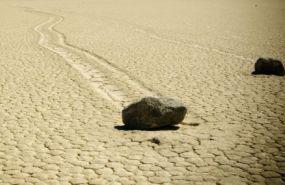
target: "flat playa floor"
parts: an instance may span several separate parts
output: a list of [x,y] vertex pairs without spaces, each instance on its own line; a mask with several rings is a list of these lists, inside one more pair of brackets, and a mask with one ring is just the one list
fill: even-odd
[[[205,0],[201,1],[195,0],[66,0],[0,0],[0,184],[124,184],[231,185],[281,185],[285,183],[285,78],[274,76],[251,76],[255,60],[259,57],[273,57],[285,62],[285,1],[281,0]],[[141,97],[160,95],[170,96],[182,100],[187,106],[189,111],[185,121],[178,130],[138,131],[128,131],[114,128],[122,124],[120,112],[123,106]],[[161,139],[159,145],[149,141],[154,137]]]

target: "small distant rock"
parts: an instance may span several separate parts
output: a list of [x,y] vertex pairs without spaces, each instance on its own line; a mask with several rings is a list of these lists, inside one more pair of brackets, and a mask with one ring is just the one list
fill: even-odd
[[189,123],[189,126],[199,126],[201,124],[197,123]]
[[149,141],[155,144],[159,145],[161,142],[159,138],[155,137],[149,140]]
[[122,116],[123,122],[127,128],[134,129],[153,129],[176,125],[180,123],[184,118],[187,112],[187,108],[180,102],[171,98],[162,97],[158,98],[150,97],[146,97],[137,102],[131,104],[122,111]]
[[255,71],[251,73],[255,75],[261,74],[270,75],[284,76],[285,75],[285,71],[283,65],[281,61],[270,58],[260,58],[256,61],[255,66]]

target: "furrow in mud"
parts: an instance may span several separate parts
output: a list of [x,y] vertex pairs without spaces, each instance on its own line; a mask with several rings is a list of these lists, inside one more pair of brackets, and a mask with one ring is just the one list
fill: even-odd
[[[139,83],[133,79],[127,74],[112,65],[107,61],[103,58],[93,54],[83,49],[78,48],[66,43],[64,34],[59,32],[54,29],[54,25],[55,26],[63,21],[62,17],[53,15],[46,13],[42,13],[49,16],[48,20],[36,26],[34,30],[39,33],[40,37],[38,43],[43,47],[59,55],[65,59],[67,63],[80,73],[89,83],[97,93],[114,104],[120,109],[123,107],[133,99],[145,96],[157,96],[157,94],[153,92]],[[34,13],[41,13],[39,11],[28,10]]]

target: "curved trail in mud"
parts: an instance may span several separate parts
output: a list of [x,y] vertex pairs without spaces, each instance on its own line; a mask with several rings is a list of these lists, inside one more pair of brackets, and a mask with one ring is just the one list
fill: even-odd
[[242,60],[247,61],[253,62],[255,60],[250,58],[236,54],[223,50],[218,49],[209,47],[206,47],[198,44],[185,41],[176,40],[162,37],[155,33],[152,33],[143,29],[135,29],[138,31],[148,35],[149,37],[153,39],[162,41],[168,43],[178,45],[182,45],[193,48],[201,50],[208,52],[213,52],[224,56],[231,57]]
[[55,53],[64,58],[66,62],[76,70],[86,79],[96,92],[106,99],[110,101],[119,108],[121,109],[128,103],[130,103],[131,99],[146,96],[159,96],[147,88],[142,84],[135,80],[127,74],[111,64],[103,58],[90,52],[67,43],[64,34],[54,29],[55,26],[60,23],[64,20],[62,17],[48,13],[31,10],[30,9],[27,11],[34,13],[48,15],[49,19],[33,28],[40,36],[38,43],[41,46]]
[[129,22],[123,21],[119,19],[112,18],[103,16],[98,16],[101,18],[113,21],[115,22],[119,22],[119,24],[122,24],[126,26],[135,31],[145,35],[150,38],[155,40],[171,44],[178,45],[182,45],[186,47],[192,48],[204,51],[205,52],[211,52],[216,53],[222,55],[226,57],[230,57],[238,59],[245,61],[254,62],[255,60],[251,58],[237,54],[233,53],[232,52],[216,48],[210,47],[205,46],[201,44],[195,43],[191,41],[186,41],[170,38],[168,38],[159,34],[152,30],[149,30],[143,27],[133,23]]
[[[54,14],[33,10],[28,8],[24,8],[28,11],[35,14],[47,15],[48,19],[35,27],[33,28],[40,36],[38,43],[41,46],[55,53],[64,58],[67,63],[84,77],[92,88],[105,99],[109,101],[116,106],[120,110],[135,99],[147,96],[159,96],[161,95],[145,87],[145,85],[129,75],[124,71],[113,65],[108,61],[102,57],[89,51],[70,44],[66,41],[65,35],[54,28],[57,25],[63,21],[63,17]],[[251,61],[250,59],[241,56],[211,48],[205,48],[199,45],[184,43],[192,47],[207,51],[210,51],[237,58],[244,60]],[[178,41],[164,38],[154,33],[145,33],[151,38],[174,44],[182,44]]]

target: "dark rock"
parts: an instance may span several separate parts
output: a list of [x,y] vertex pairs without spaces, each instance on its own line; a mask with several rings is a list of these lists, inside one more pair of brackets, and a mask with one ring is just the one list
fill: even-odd
[[137,102],[131,104],[122,111],[123,122],[127,128],[136,129],[154,129],[179,124],[184,118],[188,109],[181,103],[176,100],[170,98],[160,97],[162,98],[146,97]]
[[149,140],[149,141],[155,144],[159,145],[161,142],[159,138],[155,137]]
[[201,124],[197,123],[189,123],[190,126],[199,126]]
[[255,71],[251,73],[255,75],[259,74],[272,75],[284,76],[285,75],[285,71],[283,65],[281,61],[269,58],[267,59],[263,58],[260,58],[256,61],[255,66]]

